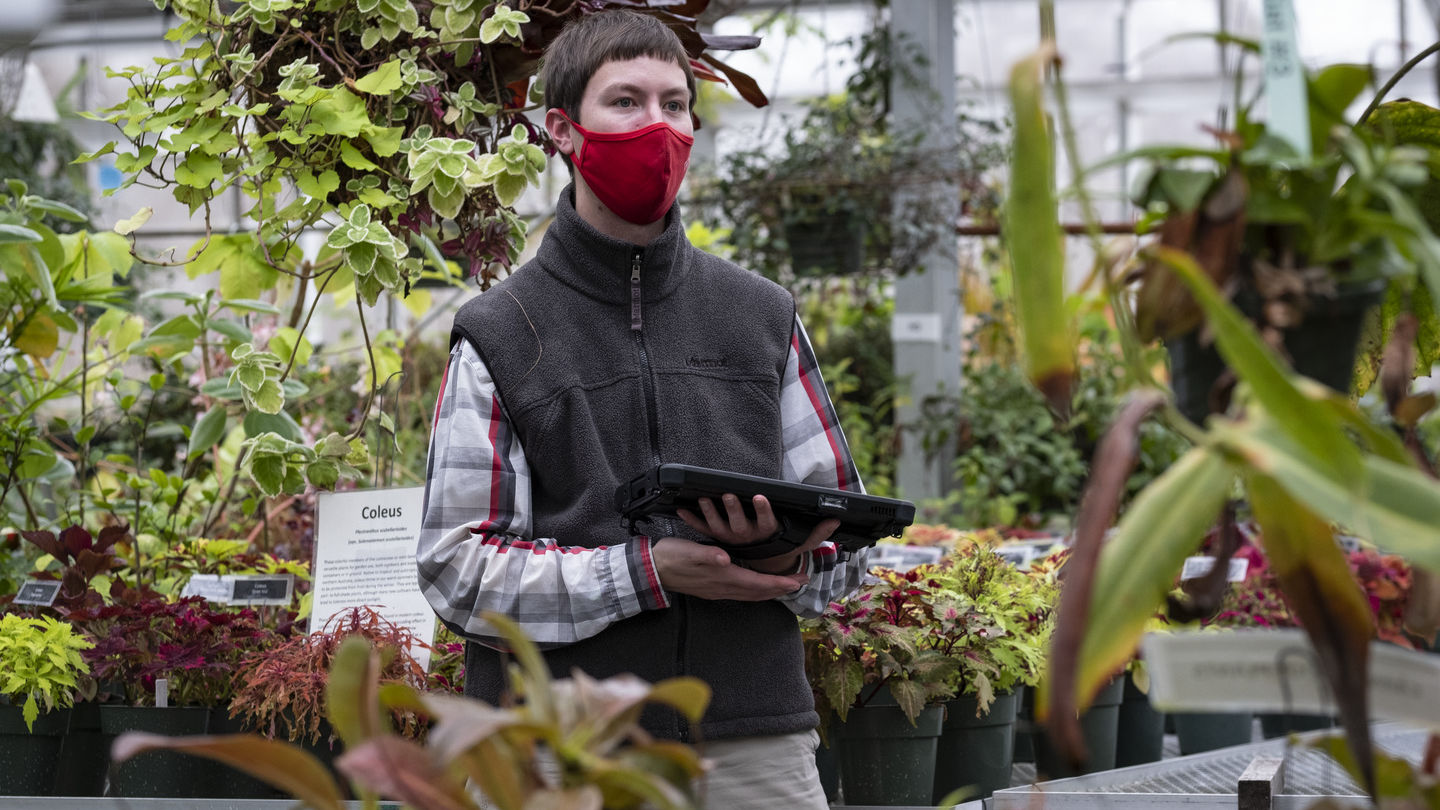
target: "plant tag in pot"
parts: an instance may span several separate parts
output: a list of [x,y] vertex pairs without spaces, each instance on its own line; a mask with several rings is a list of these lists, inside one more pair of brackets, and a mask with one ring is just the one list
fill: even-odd
[[26,580],[13,599],[13,604],[52,606],[59,592],[62,583],[58,581]]

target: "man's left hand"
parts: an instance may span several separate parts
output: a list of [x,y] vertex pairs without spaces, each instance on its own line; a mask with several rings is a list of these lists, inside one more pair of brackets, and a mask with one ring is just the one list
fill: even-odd
[[[723,514],[710,498],[702,498],[698,501],[703,517],[684,509],[676,510],[683,522],[692,529],[727,545],[748,545],[768,540],[779,531],[779,523],[767,499],[762,495],[755,495],[752,500],[755,516],[752,520],[744,509],[738,496],[728,493],[721,498],[725,510]],[[773,557],[748,561],[744,564],[755,570],[767,573],[791,572],[797,569],[797,562],[805,555],[817,548],[831,536],[841,523],[833,518],[819,522],[802,545],[791,552]]]

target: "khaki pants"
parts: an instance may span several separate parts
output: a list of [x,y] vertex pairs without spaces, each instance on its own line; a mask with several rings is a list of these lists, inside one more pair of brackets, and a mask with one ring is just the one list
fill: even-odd
[[814,756],[819,741],[818,732],[812,730],[793,734],[732,739],[706,743],[702,749],[702,756],[713,764],[702,785],[702,806],[708,810],[826,810],[828,805],[821,786]]
[[[699,750],[711,766],[700,786],[701,806],[707,810],[829,810],[813,756],[819,741],[817,731],[811,730],[792,734],[731,739],[705,743]],[[493,806],[475,791],[472,784],[472,793],[483,810],[493,810]],[[553,758],[547,763],[542,757],[540,768],[555,771]]]

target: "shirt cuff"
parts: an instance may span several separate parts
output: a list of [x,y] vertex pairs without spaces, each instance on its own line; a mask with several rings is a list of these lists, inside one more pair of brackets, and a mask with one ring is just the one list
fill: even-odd
[[647,536],[634,536],[623,547],[626,569],[628,570],[636,598],[642,610],[650,610],[670,607],[669,598],[661,582],[653,560],[652,551],[653,541]]

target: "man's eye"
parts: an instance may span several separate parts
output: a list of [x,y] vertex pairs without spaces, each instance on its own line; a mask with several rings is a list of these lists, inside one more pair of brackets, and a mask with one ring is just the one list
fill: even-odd
[[616,106],[628,107],[633,105],[633,101],[628,98],[620,98],[614,102]]
[[666,104],[666,110],[673,112],[684,112],[684,105],[678,101],[671,101]]

